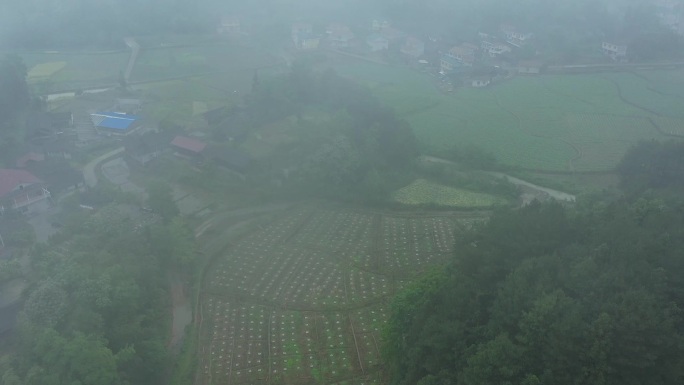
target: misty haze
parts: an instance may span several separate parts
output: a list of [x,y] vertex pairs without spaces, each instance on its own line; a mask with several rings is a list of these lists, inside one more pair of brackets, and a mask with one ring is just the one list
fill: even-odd
[[684,0],[196,0],[7,0],[0,2],[0,385],[684,385]]

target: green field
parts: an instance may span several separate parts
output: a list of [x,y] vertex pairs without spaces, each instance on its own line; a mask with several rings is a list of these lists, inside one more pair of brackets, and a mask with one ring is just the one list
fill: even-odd
[[118,83],[121,71],[125,70],[129,55],[127,51],[112,53],[26,53],[20,55],[29,70],[29,83],[40,92],[54,92]]
[[131,75],[131,81],[162,79],[219,72],[230,73],[236,78],[251,81],[256,68],[274,66],[277,62],[275,58],[263,52],[241,46],[220,43],[191,46],[155,48],[151,49],[142,49]]
[[340,75],[354,79],[371,88],[373,92],[411,123],[419,140],[428,149],[441,149],[455,145],[475,145],[492,152],[504,164],[532,170],[559,171],[608,171],[614,168],[627,149],[639,140],[668,139],[668,134],[682,135],[684,131],[684,71],[654,71],[634,73],[606,73],[579,75],[548,75],[536,77],[518,77],[484,89],[461,88],[452,94],[443,94],[438,91],[432,76],[401,67],[394,67],[345,59],[337,62],[334,68]]
[[489,194],[483,193],[479,193],[463,189],[446,186],[438,184],[422,179],[418,179],[410,184],[396,191],[392,197],[395,202],[407,205],[418,205],[433,204],[441,206],[465,208],[487,208],[496,205],[503,205],[508,203],[505,199]]

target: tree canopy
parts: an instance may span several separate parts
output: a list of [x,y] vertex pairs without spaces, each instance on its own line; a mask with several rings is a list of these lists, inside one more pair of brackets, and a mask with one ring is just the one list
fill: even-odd
[[635,384],[676,384],[684,381],[684,321],[681,310],[684,303],[684,259],[680,256],[684,243],[684,203],[643,199],[596,202],[572,211],[557,204],[533,204],[518,211],[500,211],[487,224],[473,231],[459,243],[456,256],[441,277],[429,276],[395,300],[387,333],[386,355],[394,384]]
[[556,203],[534,203],[521,209],[498,211],[485,225],[472,229],[458,242],[454,258],[444,270],[427,276],[409,288],[394,300],[384,351],[394,384],[504,384],[519,385],[542,384],[600,384],[604,385],[643,384],[676,384],[684,382],[684,257],[684,201],[681,197],[684,146],[680,143],[643,142],[630,150],[618,168],[625,194],[619,198],[602,196],[582,201],[572,209]]

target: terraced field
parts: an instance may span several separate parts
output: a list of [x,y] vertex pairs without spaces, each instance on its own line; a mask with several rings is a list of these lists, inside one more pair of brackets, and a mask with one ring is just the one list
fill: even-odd
[[380,384],[383,375],[380,363],[381,330],[388,317],[388,302],[392,295],[420,272],[449,258],[458,232],[482,218],[482,214],[407,215],[360,211],[317,205],[304,205],[287,210],[265,225],[241,238],[217,257],[208,271],[201,297],[199,384]]

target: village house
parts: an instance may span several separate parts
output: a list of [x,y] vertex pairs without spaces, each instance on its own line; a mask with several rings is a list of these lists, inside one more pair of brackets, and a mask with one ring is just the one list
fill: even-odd
[[15,160],[15,167],[20,168],[27,168],[29,165],[45,161],[51,159],[71,159],[75,148],[74,142],[63,135],[57,135],[56,137],[46,138],[26,146],[24,154]]
[[38,139],[48,137],[53,137],[63,132],[74,125],[73,113],[69,112],[42,112],[38,113],[32,113],[28,115],[26,123],[27,129],[27,136],[32,139]]
[[627,56],[627,52],[628,46],[625,44],[621,44],[605,41],[602,44],[602,50],[604,54],[610,58],[615,61],[622,61],[626,60]]
[[405,41],[400,50],[402,54],[404,54],[416,58],[423,56],[425,51],[425,46],[424,42],[414,37],[408,37]]
[[477,77],[471,79],[471,87],[476,88],[480,88],[488,86],[491,82],[491,78],[489,77]]
[[507,44],[483,40],[480,46],[481,50],[490,57],[494,58],[506,53],[511,52],[511,48]]
[[390,25],[389,21],[385,19],[377,18],[378,19],[373,19],[371,23],[371,30],[375,32],[379,32],[385,29],[390,27]]
[[450,55],[445,54],[440,57],[440,74],[448,74],[456,71],[464,67],[459,61]]
[[372,34],[367,37],[366,42],[367,46],[370,48],[371,52],[376,52],[380,51],[387,50],[389,46],[389,41],[380,34]]
[[179,156],[200,161],[204,159],[203,152],[206,147],[206,143],[196,139],[178,135],[172,140],[171,145],[176,152],[174,153]]
[[328,41],[331,47],[336,49],[349,47],[351,42],[355,37],[354,33],[350,30],[348,26],[338,23],[332,23],[327,27],[326,32],[328,36]]
[[29,172],[25,170],[7,169],[0,169],[0,214],[4,214],[7,210],[16,210],[25,213],[31,213],[43,211],[49,208],[49,203],[50,193],[46,188],[45,183]]
[[501,24],[500,29],[506,42],[516,47],[521,47],[528,43],[530,39],[532,39],[533,35],[532,33],[519,31],[516,27],[508,24]]
[[143,103],[140,99],[128,98],[118,98],[116,104],[115,111],[128,114],[136,114],[142,112]]
[[478,48],[468,43],[453,47],[443,56],[453,59],[461,65],[468,67],[472,66],[475,60],[475,49]]

